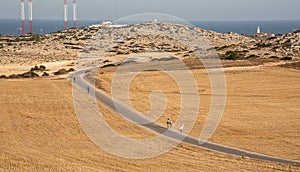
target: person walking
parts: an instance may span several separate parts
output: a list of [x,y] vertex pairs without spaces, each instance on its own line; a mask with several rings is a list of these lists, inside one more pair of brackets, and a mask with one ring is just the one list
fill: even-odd
[[166,124],[167,122],[167,128],[171,128],[172,124],[171,120],[168,118]]
[[184,124],[182,124],[179,129],[182,134],[184,128]]

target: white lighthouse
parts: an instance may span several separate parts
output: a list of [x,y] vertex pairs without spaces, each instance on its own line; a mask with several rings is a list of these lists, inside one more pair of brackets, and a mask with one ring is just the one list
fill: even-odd
[[260,27],[258,25],[257,29],[256,34],[261,34]]

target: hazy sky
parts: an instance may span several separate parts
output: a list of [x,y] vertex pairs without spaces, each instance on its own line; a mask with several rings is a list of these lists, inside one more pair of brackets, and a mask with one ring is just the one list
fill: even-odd
[[[78,0],[78,19],[81,20],[85,19],[92,20],[113,20],[130,15],[142,13],[162,13],[176,16],[188,20],[247,20],[258,19],[263,20],[270,19],[274,20],[287,19],[300,19],[300,0]],[[36,19],[63,19],[63,0],[33,0],[34,12],[33,17]],[[0,9],[0,18],[19,18],[20,14],[20,0],[0,0],[1,4]],[[71,6],[72,0],[68,0],[69,6],[69,18],[72,17]],[[26,4],[29,0],[25,0]]]

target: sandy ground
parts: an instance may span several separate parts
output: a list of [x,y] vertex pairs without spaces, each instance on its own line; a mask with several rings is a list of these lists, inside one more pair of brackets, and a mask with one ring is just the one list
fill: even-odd
[[[269,155],[293,159],[300,160],[300,155],[298,150],[300,146],[300,124],[300,118],[299,114],[300,110],[300,96],[299,87],[300,83],[299,76],[299,70],[290,69],[275,67],[270,67],[270,64],[265,67],[249,67],[226,69],[227,99],[224,115],[222,120],[216,132],[210,140],[214,142],[226,145]],[[169,76],[162,72],[156,71],[149,71],[141,73],[132,80],[129,93],[131,105],[137,110],[146,114],[150,108],[149,96],[152,91],[159,90],[165,94],[167,103],[164,113],[155,121],[165,126],[166,118],[170,118],[175,121],[180,110],[180,104],[181,100],[178,88],[174,80]],[[210,109],[211,95],[210,85],[207,74],[204,70],[193,70],[194,75],[197,80],[201,104],[197,122],[193,129],[189,134],[198,138],[205,122]],[[113,69],[106,68],[99,72],[97,86],[109,93],[111,91],[110,84],[113,74]]]
[[[1,98],[0,107],[0,116],[1,120],[0,131],[1,143],[0,150],[0,170],[3,171],[203,171],[295,171],[300,170],[299,167],[278,164],[225,155],[204,150],[185,144],[181,144],[168,153],[158,157],[142,160],[131,160],[117,157],[109,154],[94,145],[83,132],[79,125],[75,114],[73,108],[71,85],[67,80],[57,80],[38,79],[34,80],[26,80],[0,81],[0,94]],[[117,126],[111,125],[115,129],[122,128],[123,134],[147,137],[153,137],[148,132],[137,127],[125,127],[129,124],[104,107],[99,105],[105,115],[106,121],[119,121]]]
[[[19,74],[24,73],[30,71],[30,69],[34,67],[36,65],[30,65],[26,64],[20,65],[22,64],[9,64],[1,66],[0,71],[0,75],[4,75],[8,76],[14,74]],[[64,61],[50,62],[40,63],[36,63],[37,66],[43,65],[45,66],[47,70],[44,72],[46,72],[52,75],[52,74],[60,69],[67,69],[74,68],[74,66],[75,60],[66,60]],[[42,73],[37,73],[40,75],[43,73],[41,72]]]

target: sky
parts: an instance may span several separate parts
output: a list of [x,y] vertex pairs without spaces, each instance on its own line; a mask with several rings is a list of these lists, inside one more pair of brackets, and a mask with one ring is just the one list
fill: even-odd
[[[77,0],[78,6],[78,20],[114,20],[131,15],[143,13],[162,13],[178,17],[187,20],[300,20],[300,0]],[[63,20],[63,0],[33,0],[34,11],[33,16],[34,19],[59,19]],[[0,9],[0,18],[20,18],[20,0],[0,0],[1,4]],[[69,8],[69,17],[71,20],[72,14],[71,8],[72,6],[72,0],[68,0]],[[25,0],[25,4],[29,1]]]

